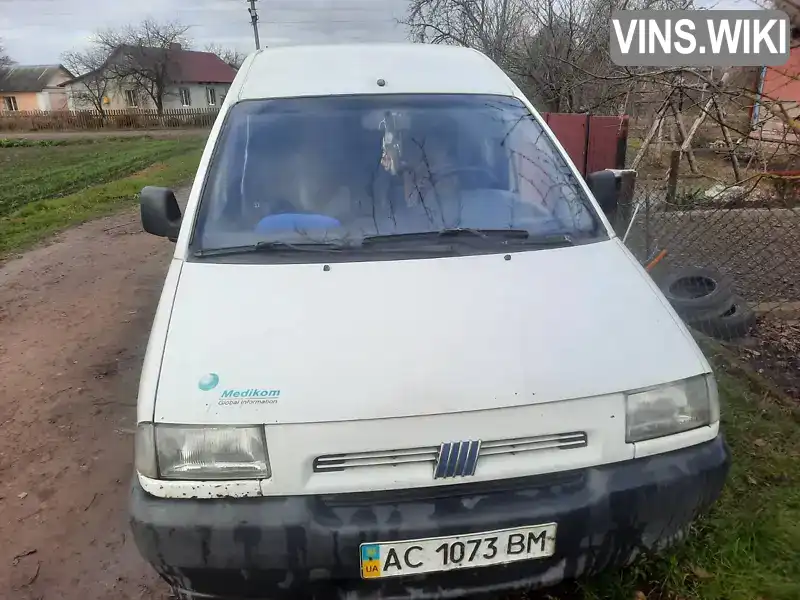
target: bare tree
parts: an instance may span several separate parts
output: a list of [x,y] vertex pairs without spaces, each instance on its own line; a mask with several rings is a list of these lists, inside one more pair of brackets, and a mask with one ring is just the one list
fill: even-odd
[[414,39],[421,42],[456,44],[476,48],[488,56],[502,67],[512,55],[523,30],[527,5],[524,0],[410,0],[407,19],[402,22],[408,26]]
[[189,43],[186,33],[189,27],[176,22],[160,23],[150,18],[137,25],[115,30],[105,30],[98,33],[95,38],[95,42],[106,49],[110,56],[106,69],[108,74],[119,83],[133,86],[136,91],[149,97],[153,102],[159,114],[163,112],[165,98],[170,94],[170,89],[173,84],[180,81],[180,68],[176,57]]
[[6,68],[12,65],[14,63],[10,57],[6,52],[5,47],[0,39],[0,69]]
[[607,75],[619,70],[611,61],[609,53],[611,13],[618,9],[663,9],[690,8],[693,0],[411,0],[407,16],[402,22],[409,28],[414,39],[423,42],[457,44],[475,48],[486,54],[507,72],[536,104],[550,111],[570,111],[617,112],[630,91],[631,83],[627,79],[611,85],[609,80],[598,79],[595,74]]
[[216,55],[224,62],[238,71],[247,55],[233,48],[226,48],[216,44],[208,44],[205,48],[205,52],[210,52]]
[[77,50],[65,52],[62,56],[63,64],[74,74],[78,76],[70,88],[70,92],[74,100],[81,105],[90,105],[104,116],[104,100],[107,96],[109,85],[109,76],[105,69],[110,55],[106,48],[97,44],[93,44],[82,51]]
[[608,54],[610,12],[618,0],[412,0],[405,23],[417,40],[435,43],[450,43],[474,47],[487,55],[506,71],[535,103],[548,110],[576,111],[588,103],[585,77],[576,71],[572,62],[587,67],[589,61],[593,70],[610,61]]
[[535,0],[528,3],[526,35],[521,38],[516,57],[509,69],[522,81],[522,88],[548,110],[572,112],[585,110],[591,107],[597,110],[608,102],[615,93],[606,86],[601,90],[582,74],[577,67],[605,73],[611,66],[608,48],[610,36],[609,23],[611,4],[602,0]]

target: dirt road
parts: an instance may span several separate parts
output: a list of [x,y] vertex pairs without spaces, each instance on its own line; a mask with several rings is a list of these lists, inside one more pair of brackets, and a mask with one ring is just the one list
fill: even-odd
[[132,468],[132,449],[138,376],[151,322],[172,248],[170,243],[142,232],[136,210],[86,224],[61,235],[52,244],[29,252],[0,266],[0,547],[0,599],[82,600],[129,599],[161,600],[167,596],[165,589],[138,555],[126,523],[126,504]]

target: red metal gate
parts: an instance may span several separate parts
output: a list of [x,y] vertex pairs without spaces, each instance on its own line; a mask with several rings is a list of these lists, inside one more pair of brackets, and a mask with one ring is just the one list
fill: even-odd
[[605,169],[622,169],[625,165],[625,154],[627,145],[628,125],[628,116],[606,116],[564,113],[542,113],[543,117],[582,175]]

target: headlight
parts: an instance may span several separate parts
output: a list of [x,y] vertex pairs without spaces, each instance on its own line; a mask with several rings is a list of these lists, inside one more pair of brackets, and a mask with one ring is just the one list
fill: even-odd
[[152,423],[140,423],[137,428],[135,439],[135,467],[137,472],[146,477],[154,479],[158,477],[158,471],[155,448],[154,431]]
[[[261,479],[270,477],[270,470],[262,427],[202,426],[153,425],[142,423],[137,433],[136,464],[138,472],[145,476],[166,479],[209,480]],[[147,450],[148,441],[151,450]]]
[[716,383],[712,375],[703,375],[638,392],[628,394],[626,398],[626,441],[632,443],[678,433],[715,423],[720,418]]

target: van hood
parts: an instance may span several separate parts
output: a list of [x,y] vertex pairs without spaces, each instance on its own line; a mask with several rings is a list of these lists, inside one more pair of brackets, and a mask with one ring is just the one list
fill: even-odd
[[513,253],[507,261],[503,254],[417,260],[334,263],[326,271],[321,264],[216,264],[189,261],[182,266],[166,340],[157,391],[154,420],[173,423],[302,423],[411,416],[525,405],[621,392],[688,377],[710,370],[693,340],[648,276],[616,239],[584,246]]

